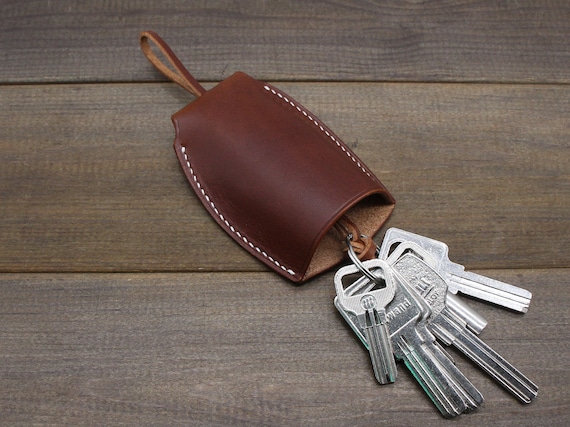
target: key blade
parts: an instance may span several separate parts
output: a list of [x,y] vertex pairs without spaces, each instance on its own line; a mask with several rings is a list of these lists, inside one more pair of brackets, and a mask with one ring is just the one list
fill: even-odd
[[532,296],[532,293],[527,290],[481,275],[463,270],[463,267],[454,263],[450,263],[454,265],[446,270],[446,276],[449,291],[455,294],[459,292],[476,298],[485,301],[523,313],[527,313]]
[[[395,381],[397,372],[386,314],[384,307],[393,300],[396,290],[394,279],[386,262],[382,260],[375,259],[363,262],[362,266],[377,280],[371,281],[368,276],[362,276],[361,268],[355,265],[350,265],[342,268],[335,274],[335,286],[337,293],[334,304],[357,335],[365,344],[368,349],[376,379],[381,384],[391,383]],[[355,325],[351,322],[355,318]]]
[[466,406],[466,410],[470,412],[478,408],[483,403],[484,399],[482,395],[479,391],[461,371],[457,367],[452,359],[435,341],[429,348],[434,362],[439,364],[441,370],[444,371],[449,379],[450,383],[462,398]]
[[428,365],[429,357],[422,346],[411,346],[404,338],[398,341],[398,347],[401,352],[403,360],[406,366],[443,416],[447,418],[452,418],[464,412],[467,408],[462,398],[456,393],[451,393],[451,387],[449,387],[448,380],[441,371]]
[[477,312],[461,300],[453,293],[447,292],[446,295],[446,306],[453,312],[462,319],[471,330],[477,334],[480,334],[487,324],[487,320],[484,318]]
[[[397,377],[397,369],[396,362],[393,355],[393,348],[389,332],[387,327],[381,327],[376,331],[371,327],[360,330],[356,316],[345,310],[339,302],[338,298],[335,297],[334,304],[339,312],[370,354],[376,378],[380,384],[385,384],[394,382]],[[368,344],[374,340],[381,343],[388,342],[389,348],[384,348],[379,353],[386,356],[386,360],[382,359],[381,364],[374,364],[378,357],[374,355],[378,346]],[[376,333],[379,337],[373,337]],[[385,320],[385,313],[383,317]]]
[[395,382],[397,375],[397,368],[393,353],[392,343],[390,337],[386,320],[385,310],[383,308],[378,312],[369,309],[366,314],[366,325],[363,329],[365,338],[367,342],[375,376],[377,380],[380,384],[386,384]]
[[447,311],[443,311],[437,320],[431,323],[430,329],[438,339],[452,345],[462,352],[489,375],[510,392],[523,403],[530,403],[537,395],[538,391],[538,387],[511,364],[473,333],[466,329],[460,328],[452,314]]

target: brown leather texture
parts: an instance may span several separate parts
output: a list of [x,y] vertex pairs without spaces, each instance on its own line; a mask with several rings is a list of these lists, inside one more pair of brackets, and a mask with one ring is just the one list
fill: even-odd
[[364,235],[373,236],[393,211],[394,199],[383,185],[355,154],[327,127],[296,101],[274,87],[238,72],[203,94],[172,117],[176,132],[174,147],[189,182],[205,207],[221,227],[246,250],[274,270],[296,282],[303,282],[343,260],[343,240],[331,226],[346,214]]

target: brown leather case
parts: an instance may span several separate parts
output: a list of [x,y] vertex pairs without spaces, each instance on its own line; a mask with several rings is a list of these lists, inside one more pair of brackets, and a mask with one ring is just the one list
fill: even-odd
[[[238,243],[251,254],[277,272],[296,282],[303,282],[343,260],[343,241],[333,227],[343,216],[357,225],[360,234],[371,236],[377,232],[393,210],[394,199],[383,185],[355,154],[322,122],[296,101],[276,88],[239,71],[206,92],[184,68],[162,39],[154,33],[146,32],[141,35],[141,45],[147,57],[163,73],[198,97],[172,117],[176,133],[174,148],[187,178],[203,205],[219,225]],[[147,45],[149,38],[155,43],[179,73],[173,78],[171,69],[163,70],[164,66]]]

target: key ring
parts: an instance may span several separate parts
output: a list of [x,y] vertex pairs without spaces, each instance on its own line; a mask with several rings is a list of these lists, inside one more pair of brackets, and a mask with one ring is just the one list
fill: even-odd
[[349,233],[346,238],[345,241],[348,247],[348,255],[350,259],[359,271],[371,281],[377,284],[382,284],[380,277],[375,276],[361,261],[358,257],[351,243],[353,237],[352,233]]

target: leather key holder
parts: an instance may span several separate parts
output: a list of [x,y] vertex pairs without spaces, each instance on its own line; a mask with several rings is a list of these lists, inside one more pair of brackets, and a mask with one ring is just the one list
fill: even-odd
[[[326,270],[343,260],[344,237],[351,236],[351,245],[361,258],[371,258],[375,249],[371,238],[388,218],[394,207],[395,201],[388,191],[356,155],[322,122],[294,99],[272,85],[257,80],[239,71],[207,91],[195,80],[168,46],[155,32],[147,31],[140,35],[141,49],[151,63],[167,77],[194,95],[197,99],[172,116],[175,132],[174,148],[187,179],[205,208],[218,224],[238,243],[251,254],[277,272],[295,282],[302,282]],[[152,49],[150,40],[156,45],[166,60],[161,60]]]

